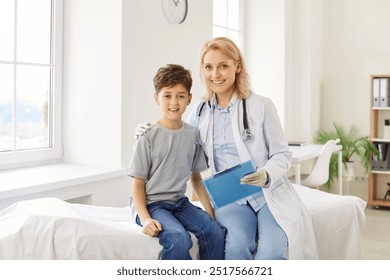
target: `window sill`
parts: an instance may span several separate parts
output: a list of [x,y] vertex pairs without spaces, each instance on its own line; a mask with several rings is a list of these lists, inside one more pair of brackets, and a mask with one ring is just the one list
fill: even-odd
[[82,184],[103,180],[127,175],[125,169],[94,166],[61,162],[63,163],[50,164],[38,166],[5,170],[0,171],[0,200],[3,200],[47,191],[51,191]]

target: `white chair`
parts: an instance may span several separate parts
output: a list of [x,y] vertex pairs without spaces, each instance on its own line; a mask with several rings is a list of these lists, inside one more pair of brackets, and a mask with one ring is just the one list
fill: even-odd
[[322,149],[318,158],[314,165],[314,166],[309,175],[308,175],[301,180],[301,185],[313,188],[317,188],[323,185],[328,181],[329,177],[329,166],[334,147],[340,142],[340,138],[335,140],[331,140],[327,141]]

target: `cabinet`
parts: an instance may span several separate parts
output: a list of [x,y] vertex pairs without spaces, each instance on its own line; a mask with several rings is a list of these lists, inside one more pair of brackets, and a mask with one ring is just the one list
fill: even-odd
[[[390,86],[390,74],[388,75],[371,75],[370,98],[370,141],[378,147],[380,146],[382,151],[382,156],[378,158],[371,157],[372,170],[368,178],[368,204],[374,206],[383,206],[390,207],[390,195],[385,199],[386,194],[390,188],[388,182],[390,185],[390,135],[388,130],[390,127],[385,127],[385,123],[388,124],[390,119],[390,97],[386,95],[386,88]],[[380,93],[382,93],[382,98],[380,98]]]

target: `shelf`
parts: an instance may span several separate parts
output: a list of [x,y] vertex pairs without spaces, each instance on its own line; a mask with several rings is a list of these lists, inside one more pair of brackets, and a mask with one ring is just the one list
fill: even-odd
[[390,107],[372,107],[372,110],[379,110],[390,111]]
[[[383,107],[379,106],[373,106],[374,103],[374,80],[375,82],[375,88],[376,92],[375,97],[380,97],[380,91],[378,96],[378,84],[381,91],[382,89],[382,82],[376,83],[376,78],[390,78],[390,75],[380,75],[371,75],[370,80],[370,139],[371,143],[390,143],[390,139],[382,137],[385,135],[383,126],[386,119],[390,119],[390,106]],[[383,200],[385,194],[388,188],[388,184],[390,181],[390,170],[372,170],[368,175],[368,204],[377,207],[383,206],[384,207],[390,207],[390,200],[388,196],[386,200]],[[389,83],[383,83],[385,88]],[[375,99],[376,103],[379,99]],[[386,156],[390,156],[389,152]]]
[[383,171],[377,170],[371,170],[371,173],[374,174],[379,174],[390,175],[390,170]]
[[373,142],[381,142],[390,143],[390,139],[384,138],[374,138],[370,140]]
[[390,207],[390,200],[388,199],[385,200],[381,199],[374,199],[370,201],[369,200],[369,205],[378,207],[379,206]]

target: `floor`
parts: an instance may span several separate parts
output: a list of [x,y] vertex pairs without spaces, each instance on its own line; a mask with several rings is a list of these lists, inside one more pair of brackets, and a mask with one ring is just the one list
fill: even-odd
[[363,237],[364,254],[366,260],[390,260],[390,208],[381,208],[377,209],[368,205],[365,211],[366,217],[366,222]]

